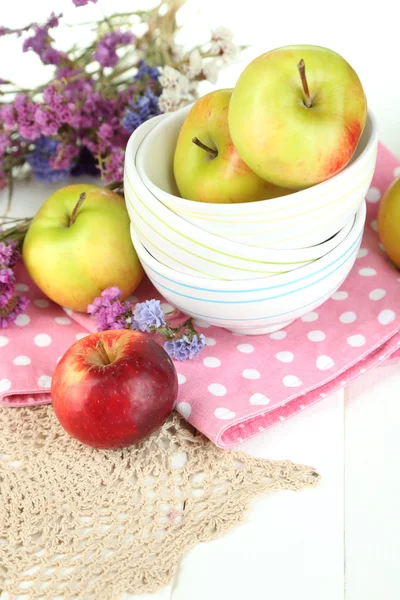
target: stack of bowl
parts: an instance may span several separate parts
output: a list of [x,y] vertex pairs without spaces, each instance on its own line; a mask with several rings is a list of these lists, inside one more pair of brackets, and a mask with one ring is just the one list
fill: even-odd
[[263,334],[278,330],[325,302],[342,284],[353,266],[361,242],[366,215],[365,198],[375,168],[377,148],[377,134],[374,118],[369,114],[363,134],[352,160],[342,171],[330,179],[307,189],[275,199],[237,204],[213,204],[190,201],[179,197],[173,175],[173,157],[178,134],[190,107],[151,119],[142,125],[132,134],[126,149],[124,184],[126,202],[131,221],[132,240],[144,269],[153,284],[168,302],[187,315],[241,334]]

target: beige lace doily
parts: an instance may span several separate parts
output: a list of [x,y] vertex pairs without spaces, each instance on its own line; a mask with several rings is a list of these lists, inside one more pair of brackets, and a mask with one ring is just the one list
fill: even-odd
[[50,406],[33,408],[0,408],[0,588],[13,598],[20,594],[32,600],[46,598],[116,600],[122,592],[137,593],[155,591],[172,581],[181,554],[198,542],[212,539],[226,532],[242,520],[251,499],[260,493],[281,489],[297,490],[317,483],[319,476],[312,468],[285,461],[270,461],[252,458],[242,453],[220,450],[174,413],[160,431],[139,445],[116,451],[93,450],[72,439],[61,429]]

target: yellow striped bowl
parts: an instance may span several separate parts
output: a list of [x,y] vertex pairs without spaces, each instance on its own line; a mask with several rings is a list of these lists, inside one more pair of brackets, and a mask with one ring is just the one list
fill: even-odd
[[250,279],[269,276],[294,270],[315,261],[333,250],[347,237],[354,223],[354,217],[350,218],[345,227],[329,240],[315,247],[296,250],[258,248],[231,241],[207,232],[192,224],[170,210],[151,194],[139,176],[135,166],[135,158],[141,143],[157,122],[165,117],[161,116],[146,122],[133,133],[128,143],[126,151],[124,183],[125,200],[132,224],[142,244],[159,262],[182,273],[211,279],[232,280]]
[[236,204],[213,204],[190,201],[179,197],[174,181],[172,167],[174,150],[179,131],[191,106],[169,114],[159,120],[145,138],[138,152],[136,165],[139,174],[149,191],[169,209],[190,223],[206,231],[237,243],[264,248],[298,249],[317,245],[334,235],[347,224],[357,211],[366,195],[375,169],[378,140],[376,123],[373,115],[369,113],[363,134],[351,162],[337,175],[310,188],[276,199]]

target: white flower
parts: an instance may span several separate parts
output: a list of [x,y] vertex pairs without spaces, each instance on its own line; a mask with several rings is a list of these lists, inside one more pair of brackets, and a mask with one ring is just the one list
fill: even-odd
[[237,46],[232,42],[233,35],[231,31],[223,27],[219,27],[212,32],[211,47],[211,51],[215,56],[220,56],[224,62],[228,62],[232,60],[236,56],[237,52]]
[[191,52],[189,59],[189,65],[185,65],[185,73],[189,79],[193,79],[202,72],[202,59],[199,51],[196,49]]
[[216,29],[212,31],[212,40],[214,41],[231,42],[233,38],[233,33],[228,29],[224,27],[221,26]]
[[168,88],[164,88],[161,95],[160,94],[158,105],[161,112],[165,113],[172,112],[182,107],[189,102],[193,100],[192,94],[188,93],[182,94],[178,89]]
[[212,84],[216,84],[218,76],[218,71],[219,69],[218,62],[215,60],[211,61],[208,61],[208,62],[204,64],[202,71],[207,80],[211,82]]
[[181,44],[173,44],[171,48],[171,51],[172,55],[176,62],[180,63],[184,59],[185,53],[184,46]]
[[169,66],[162,67],[162,72],[159,78],[159,82],[163,89],[167,89],[176,90],[182,95],[189,94],[191,89],[191,85],[188,78],[177,70]]
[[164,88],[172,88],[176,86],[180,77],[181,77],[181,73],[177,70],[167,65],[161,69],[161,74],[159,78],[160,85]]

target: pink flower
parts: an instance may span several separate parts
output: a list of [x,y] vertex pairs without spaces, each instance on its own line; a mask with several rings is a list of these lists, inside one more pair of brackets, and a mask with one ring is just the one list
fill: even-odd
[[14,106],[17,112],[17,122],[20,134],[25,138],[29,140],[33,140],[39,137],[41,134],[40,126],[35,120],[36,106],[25,94],[20,94],[15,97]]
[[10,143],[10,139],[9,134],[4,132],[0,132],[0,156],[3,156],[7,149]]
[[98,43],[94,57],[103,67],[114,67],[118,61],[118,56],[116,50],[118,46],[127,45],[133,41],[134,37],[131,32],[123,32],[120,30],[114,30],[116,31],[109,32],[105,34]]
[[112,137],[113,133],[113,128],[107,123],[103,123],[100,127],[98,133],[99,137],[107,141]]
[[107,159],[106,168],[106,181],[109,182],[113,180],[117,181],[121,181],[123,178],[124,156],[124,151],[120,148],[114,148]]
[[37,106],[35,115],[37,124],[40,125],[41,133],[44,135],[56,135],[60,126],[61,122],[57,113],[42,106]]
[[5,104],[0,106],[0,119],[6,127],[7,129],[12,130],[16,123],[16,114],[12,105],[10,104]]
[[97,0],[72,0],[74,5],[77,7],[84,6],[88,4],[89,2],[90,1],[96,4]]
[[68,169],[71,167],[72,161],[79,153],[79,147],[74,145],[60,145],[56,155],[50,159],[50,166],[55,169]]

